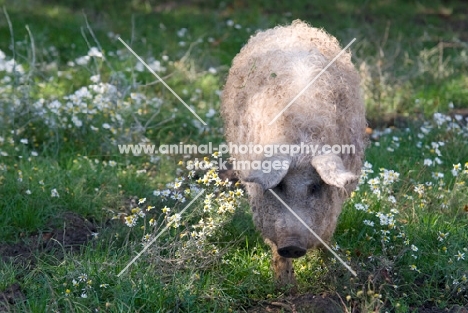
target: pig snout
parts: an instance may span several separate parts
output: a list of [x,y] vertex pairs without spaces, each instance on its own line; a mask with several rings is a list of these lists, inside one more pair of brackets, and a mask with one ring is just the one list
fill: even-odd
[[282,240],[280,239],[277,246],[278,247],[277,251],[280,256],[287,258],[297,258],[301,257],[305,255],[307,250],[304,242],[297,237],[287,237]]
[[[304,256],[307,251],[307,230],[299,221],[296,217],[292,216],[289,212],[284,211],[279,214],[274,226],[277,252],[281,257],[288,258],[298,258]],[[304,220],[304,215],[300,218]],[[305,220],[308,221],[307,217]]]

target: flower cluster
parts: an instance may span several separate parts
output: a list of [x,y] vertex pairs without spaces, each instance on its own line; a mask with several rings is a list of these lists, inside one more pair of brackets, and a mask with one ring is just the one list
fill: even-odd
[[[378,236],[381,245],[384,252],[389,248],[394,250],[396,238],[401,243],[406,237],[403,226],[397,222],[397,218],[399,211],[397,208],[397,201],[393,193],[393,185],[399,180],[400,174],[392,170],[381,168],[378,176],[370,177],[369,175],[373,173],[372,166],[369,162],[365,162],[360,179],[361,188],[367,184],[374,197],[362,197],[360,202],[354,202],[354,208],[365,213],[366,217],[363,222],[367,230],[365,236],[366,240],[373,240]],[[410,243],[406,238],[406,244]],[[354,199],[358,198],[355,194]]]
[[[176,260],[177,264],[187,266],[193,263],[210,262],[220,253],[220,248],[215,243],[222,227],[229,221],[244,195],[244,191],[228,180],[224,181],[219,178],[215,164],[206,156],[204,160],[207,165],[207,172],[188,171],[185,176],[177,177],[173,182],[167,183],[165,189],[153,191],[153,201],[161,203],[161,207],[147,205],[147,198],[140,199],[132,207],[128,213],[119,213],[113,218],[122,220],[124,224],[131,228],[138,226],[145,231],[142,237],[142,244],[146,245],[158,233],[168,232],[161,241],[165,241],[167,246],[160,244],[153,248],[153,255],[160,255],[160,249],[168,249],[174,252],[172,260]],[[188,201],[203,193],[203,197],[188,208]],[[186,207],[186,211],[182,213],[181,206]]]
[[[95,284],[89,275],[85,273],[80,273],[73,278],[69,281],[64,282],[63,285],[65,288],[63,295],[66,297],[72,297],[86,299],[90,296],[90,294],[95,292]],[[98,288],[107,288],[110,284],[100,284]]]
[[[4,72],[9,74],[20,73],[18,74],[23,74],[24,73],[24,69],[22,65],[17,63],[14,59],[10,59],[6,57],[5,53],[1,50],[0,51],[0,72]],[[4,81],[5,82],[9,83],[11,79],[9,76],[5,76]]]
[[[368,242],[355,249],[361,268],[384,280],[384,284],[392,284],[394,288],[389,288],[387,292],[411,286],[420,275],[443,277],[447,289],[455,295],[461,295],[468,289],[466,265],[468,248],[461,244],[467,236],[449,223],[437,221],[442,213],[450,213],[463,218],[468,210],[468,162],[454,162],[447,150],[454,145],[447,140],[466,142],[468,136],[467,119],[460,116],[453,118],[439,113],[434,115],[434,119],[425,123],[415,131],[392,129],[374,132],[373,139],[381,142],[375,142],[376,150],[381,150],[380,145],[390,146],[393,153],[398,149],[414,150],[414,144],[420,153],[411,155],[408,163],[422,166],[412,166],[408,171],[402,166],[399,172],[383,168],[376,169],[375,165],[365,162],[362,169],[358,187],[350,199],[351,212],[362,224],[357,228],[346,229],[344,234],[351,233],[359,234],[357,239]],[[343,248],[348,256],[352,254],[352,249]],[[386,272],[382,276],[382,268]]]
[[[86,55],[67,62],[67,68],[57,72],[56,64],[43,70],[51,75],[50,81],[36,83],[28,82],[33,75],[26,72],[23,66],[0,51],[0,125],[7,130],[20,125],[28,126],[14,129],[13,136],[16,142],[18,136],[22,136],[26,146],[38,149],[51,143],[87,143],[89,149],[97,149],[107,154],[115,151],[116,144],[135,143],[146,143],[153,137],[155,128],[171,120],[178,119],[178,123],[185,125],[189,123],[199,128],[200,133],[207,129],[192,115],[180,114],[177,106],[172,105],[173,97],[166,100],[158,89],[145,90],[131,81],[136,78],[127,76],[142,72],[151,75],[142,63],[135,61],[134,57],[125,49],[105,53],[96,47],[91,47]],[[200,114],[205,114],[206,118],[214,119],[216,111],[213,107],[218,100],[219,90],[203,90],[195,85],[192,91],[185,87],[180,92],[184,98],[190,98],[190,103],[197,103],[198,108],[191,106]],[[145,61],[154,72],[165,73],[176,64],[168,56],[163,55],[158,59],[152,56],[144,57]],[[122,72],[116,72],[108,78],[105,74],[104,67],[112,62],[115,58],[121,61],[132,62],[134,66],[127,68]],[[0,148],[0,156],[13,154]],[[211,71],[200,73],[212,77],[216,72]],[[73,86],[72,92],[67,88],[60,87],[69,85]],[[73,85],[66,81],[73,79]],[[15,125],[10,125],[11,121],[15,121]],[[167,107],[161,110],[163,104]],[[172,85],[181,84],[177,82]]]

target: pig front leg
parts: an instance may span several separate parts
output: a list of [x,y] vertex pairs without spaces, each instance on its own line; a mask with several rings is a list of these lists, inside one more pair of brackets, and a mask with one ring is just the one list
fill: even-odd
[[275,281],[277,289],[284,290],[288,293],[293,294],[297,292],[297,282],[295,278],[294,270],[292,260],[291,258],[286,258],[279,255],[277,245],[270,241],[271,240],[266,240],[266,243],[271,247],[272,251],[272,266],[275,278]]

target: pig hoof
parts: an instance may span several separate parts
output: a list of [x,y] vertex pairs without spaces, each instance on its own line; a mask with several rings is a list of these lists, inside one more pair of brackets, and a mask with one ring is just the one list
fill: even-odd
[[283,257],[288,258],[298,258],[304,256],[306,253],[306,249],[300,248],[302,247],[292,246],[286,246],[288,247],[283,247],[279,249],[278,250],[278,254]]

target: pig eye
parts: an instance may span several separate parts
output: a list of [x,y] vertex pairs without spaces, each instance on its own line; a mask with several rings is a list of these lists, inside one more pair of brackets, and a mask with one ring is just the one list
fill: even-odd
[[318,193],[321,189],[321,184],[317,183],[312,184],[308,185],[308,193],[311,194]]
[[284,182],[282,181],[274,188],[279,191],[284,192],[285,188]]

